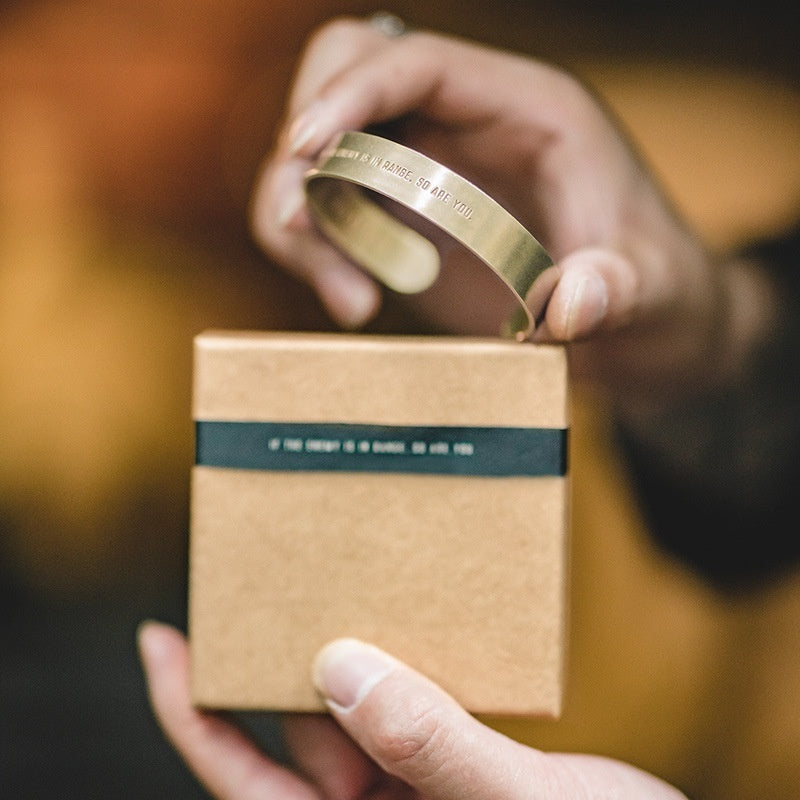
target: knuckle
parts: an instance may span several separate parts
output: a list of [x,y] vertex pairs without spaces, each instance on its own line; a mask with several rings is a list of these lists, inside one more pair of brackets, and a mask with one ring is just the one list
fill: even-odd
[[389,772],[401,772],[404,777],[412,777],[416,780],[423,780],[432,776],[437,772],[446,758],[449,748],[447,731],[440,708],[426,706],[392,715],[387,723],[377,734],[375,744],[384,766]]
[[314,49],[332,44],[342,44],[350,40],[363,26],[363,22],[354,17],[348,16],[337,16],[325,21],[314,30],[309,38],[309,48]]

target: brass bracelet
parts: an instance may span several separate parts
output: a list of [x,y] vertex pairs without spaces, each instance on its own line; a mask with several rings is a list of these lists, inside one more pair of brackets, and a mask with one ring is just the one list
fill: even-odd
[[306,173],[305,184],[310,212],[323,233],[340,249],[389,288],[400,293],[419,293],[436,281],[441,263],[436,245],[370,200],[363,189],[368,189],[409,208],[465,246],[493,270],[510,289],[519,303],[503,332],[522,341],[532,332],[536,323],[524,299],[537,277],[554,263],[544,248],[516,219],[479,188],[456,173],[419,152],[371,133],[346,131],[321,154],[317,164]]

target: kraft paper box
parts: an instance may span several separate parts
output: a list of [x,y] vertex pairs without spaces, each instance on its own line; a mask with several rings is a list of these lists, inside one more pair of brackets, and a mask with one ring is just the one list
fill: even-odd
[[567,394],[565,354],[561,348],[490,339],[211,331],[196,337],[194,400],[198,458],[192,474],[189,617],[193,701],[204,708],[310,711],[322,708],[310,681],[310,666],[317,649],[335,637],[354,636],[377,644],[436,680],[472,713],[559,716],[564,662],[568,486],[566,472]]

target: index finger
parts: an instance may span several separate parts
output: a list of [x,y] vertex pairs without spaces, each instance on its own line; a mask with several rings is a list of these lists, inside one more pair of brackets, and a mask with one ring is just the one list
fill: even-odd
[[279,796],[288,800],[319,800],[317,793],[304,781],[290,771],[270,761],[243,732],[220,716],[199,711],[192,706],[189,690],[189,659],[186,641],[180,633],[166,625],[151,622],[143,625],[139,632],[139,648],[148,683],[148,690],[155,713],[165,733],[201,782],[220,800],[260,800],[264,797]]
[[365,21],[342,19],[328,23],[314,36],[301,63],[289,106],[290,120],[283,137],[289,154],[312,159],[337,132],[360,129],[414,113],[448,129],[500,124],[519,133],[522,113],[530,115],[523,142],[508,141],[529,152],[558,129],[552,103],[519,103],[522,89],[534,99],[538,87],[547,88],[540,96],[566,98],[574,89],[572,79],[548,66],[525,57],[442,34],[416,30],[395,39],[379,34]]
[[386,36],[366,20],[350,17],[340,17],[325,23],[311,35],[299,59],[287,104],[287,113],[290,118],[306,107],[323,86],[341,72],[382,46],[388,41]]

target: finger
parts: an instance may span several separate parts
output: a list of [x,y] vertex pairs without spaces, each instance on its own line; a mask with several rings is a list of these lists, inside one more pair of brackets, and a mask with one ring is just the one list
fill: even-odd
[[[378,36],[364,23],[333,23],[331,30],[342,36],[351,35],[362,41],[366,35],[374,39],[372,46],[362,46],[360,56],[335,73],[331,71],[314,92],[302,91],[305,102],[295,104],[297,115],[290,123],[287,134],[289,152],[309,157],[314,155],[338,132],[349,129],[359,129],[412,113],[419,114],[452,127],[508,118],[510,125],[518,118],[519,87],[530,90],[532,81],[531,62],[438,34],[418,31],[393,40]],[[526,134],[526,149],[530,147],[530,129]]]
[[189,691],[189,661],[187,645],[182,635],[171,627],[153,622],[142,625],[139,632],[139,648],[148,683],[148,691],[155,714],[165,733],[201,782],[220,800],[259,800],[279,796],[288,800],[311,800],[319,797],[307,784],[292,773],[268,760],[238,728],[216,715],[201,712],[192,707]]
[[606,758],[563,754],[550,755],[524,746],[479,723],[436,685],[379,649],[352,639],[339,639],[328,645],[318,654],[313,670],[314,681],[337,721],[379,765],[430,800],[475,800],[490,797],[496,800],[543,800],[551,798],[616,798],[620,800],[686,800],[681,793],[656,778],[627,765]]
[[[381,295],[376,283],[318,235],[310,221],[303,184],[303,175],[311,165],[309,157],[296,157],[287,143],[297,137],[292,129],[284,129],[278,137],[278,145],[267,161],[254,187],[250,210],[251,227],[256,241],[284,267],[314,289],[323,305],[339,325],[347,329],[359,328],[376,315],[381,303]],[[370,26],[357,20],[343,18],[322,27],[311,39],[300,61],[288,103],[288,119],[292,119],[298,108],[303,108],[324,82],[369,52],[379,48],[387,39]]]
[[288,271],[311,286],[328,312],[339,325],[347,329],[360,328],[377,313],[381,304],[381,293],[376,283],[315,231],[309,217],[302,186],[302,173],[305,167],[299,160],[293,159],[286,163],[268,165],[255,189],[251,204],[251,225],[255,241]]
[[323,796],[337,800],[351,800],[365,796],[367,790],[376,782],[378,770],[374,762],[370,760],[329,716],[314,714],[295,714],[286,716],[284,723],[284,741],[292,757],[293,765],[319,787]]
[[387,41],[387,37],[379,32],[365,20],[355,18],[341,17],[326,22],[311,36],[302,53],[293,81],[287,109],[290,118],[308,105],[323,86],[335,76],[370,53],[381,48]]
[[315,683],[338,721],[363,749],[387,772],[401,779],[432,800],[466,800],[489,797],[499,800],[537,797],[530,783],[520,783],[520,770],[534,777],[542,773],[544,755],[522,746],[481,725],[431,682],[376,648],[353,640],[336,640],[322,650],[314,664]]
[[635,316],[642,312],[645,299],[642,294],[642,276],[626,258],[612,251],[598,248],[585,248],[569,255],[559,263],[559,278],[547,304],[545,320],[547,335],[554,341],[569,342],[582,340],[601,330],[611,331],[629,325]]

